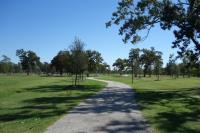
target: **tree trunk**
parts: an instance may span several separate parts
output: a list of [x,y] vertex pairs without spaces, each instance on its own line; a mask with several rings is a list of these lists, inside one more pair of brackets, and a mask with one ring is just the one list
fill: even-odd
[[132,68],[132,85],[133,83],[133,66]]
[[81,76],[82,82],[84,77],[83,73],[82,72]]
[[91,76],[90,75],[89,71],[87,74],[87,77]]
[[144,77],[146,77],[146,73],[144,71]]
[[151,73],[152,74],[150,69],[149,72],[149,77],[151,77]]
[[195,45],[198,50],[200,50],[200,43],[193,37],[191,37],[191,39]]
[[158,82],[160,79],[160,74],[158,73],[157,78]]
[[135,71],[135,77],[137,77],[137,73]]
[[121,77],[122,73],[120,70],[120,75]]
[[77,74],[76,72],[75,79],[75,87],[77,84]]
[[192,69],[188,68],[188,78],[190,78],[191,74],[190,76],[191,71],[190,70]]
[[31,75],[30,74],[30,71],[28,69],[27,71],[27,76]]
[[64,75],[63,74],[63,71],[61,69],[60,71],[60,76]]

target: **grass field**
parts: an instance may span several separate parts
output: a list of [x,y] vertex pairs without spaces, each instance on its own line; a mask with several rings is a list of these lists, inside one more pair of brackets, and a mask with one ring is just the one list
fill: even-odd
[[156,81],[155,78],[149,78],[135,79],[133,85],[131,83],[131,77],[109,76],[101,76],[100,79],[112,80],[122,82],[128,84],[133,87],[136,92],[136,98],[144,116],[148,121],[151,126],[156,130],[161,133],[200,133],[200,78],[184,78],[174,79],[167,77],[162,77],[160,81]]
[[0,76],[0,133],[39,133],[44,131],[47,127],[53,123],[69,110],[76,105],[82,100],[90,96],[98,91],[106,85],[100,82],[87,80],[81,83],[81,85],[77,88],[72,87],[70,79],[65,77],[50,77],[28,76]]

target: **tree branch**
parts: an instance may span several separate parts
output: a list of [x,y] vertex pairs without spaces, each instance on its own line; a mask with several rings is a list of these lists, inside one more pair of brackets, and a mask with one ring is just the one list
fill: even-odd
[[198,50],[200,50],[200,43],[193,37],[191,37],[191,39],[195,45]]

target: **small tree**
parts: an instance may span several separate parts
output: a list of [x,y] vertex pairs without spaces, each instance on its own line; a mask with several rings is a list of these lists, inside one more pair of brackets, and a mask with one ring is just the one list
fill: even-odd
[[83,72],[87,70],[87,56],[84,50],[84,44],[85,46],[84,41],[83,43],[80,39],[76,38],[75,39],[71,46],[70,45],[71,60],[72,74],[75,74],[75,80],[74,82],[76,87],[78,79],[78,75],[83,75]]
[[133,82],[133,75],[134,73],[135,77],[137,77],[140,70],[139,71],[140,67],[140,63],[141,65],[140,60],[140,49],[138,48],[136,49],[131,49],[129,53],[129,65],[131,66],[132,74],[132,84]]

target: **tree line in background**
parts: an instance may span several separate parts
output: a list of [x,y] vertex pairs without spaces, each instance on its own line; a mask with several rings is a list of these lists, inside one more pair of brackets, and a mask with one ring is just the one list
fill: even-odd
[[162,52],[154,50],[156,49],[152,47],[149,49],[138,49],[140,48],[132,49],[130,50],[128,59],[123,59],[119,58],[113,63],[114,71],[121,74],[120,75],[127,73],[127,75],[131,73],[132,77],[132,83],[133,81],[133,77],[137,77],[139,78],[143,76],[145,78],[148,73],[149,77],[153,74],[157,76],[157,80],[160,80],[160,75],[170,75],[171,77],[178,78],[181,74],[184,78],[186,76],[190,77],[191,76],[196,76],[200,77],[200,62],[198,58],[196,58],[192,52],[193,51],[188,51],[182,56],[178,56],[170,55],[169,60],[165,67],[163,67],[163,65]]
[[106,73],[110,72],[110,66],[105,62],[104,61],[101,55],[102,54],[97,51],[93,50],[85,50],[84,47],[85,44],[80,39],[76,38],[75,39],[70,46],[68,50],[61,50],[51,61],[51,63],[44,62],[43,64],[40,60],[40,58],[36,53],[32,51],[26,51],[22,49],[18,49],[16,52],[16,56],[18,56],[20,60],[21,61],[17,64],[13,63],[10,58],[4,55],[1,57],[3,58],[0,62],[0,73],[20,73],[24,72],[28,75],[31,73],[44,74],[48,75],[59,74],[62,76],[64,73],[70,76],[74,75],[74,83],[76,86],[79,79],[83,79],[83,74],[86,74],[88,77],[90,73]]
[[52,59],[50,63],[44,62],[43,64],[40,60],[40,58],[34,51],[26,51],[22,49],[18,49],[16,52],[16,56],[19,56],[20,62],[16,64],[11,62],[10,58],[4,55],[1,57],[3,58],[0,62],[0,73],[26,73],[28,76],[30,73],[43,74],[49,76],[54,74],[58,74],[62,76],[64,74],[74,77],[74,84],[76,85],[78,80],[83,79],[84,74],[88,76],[91,73],[95,74],[102,73],[119,73],[120,75],[125,74],[132,74],[132,82],[134,77],[138,78],[143,77],[149,76],[156,75],[158,81],[160,79],[160,75],[168,75],[174,78],[178,78],[180,75],[184,77],[196,76],[200,77],[200,61],[198,57],[193,54],[193,51],[187,50],[183,55],[179,56],[170,55],[169,60],[164,68],[163,65],[162,52],[156,51],[154,47],[147,49],[132,48],[129,53],[129,55],[127,59],[118,58],[113,64],[114,69],[111,72],[110,66],[106,63],[104,61],[101,55],[98,51],[92,50],[84,50],[84,42],[77,38],[75,39],[67,50],[63,50],[59,51],[57,55]]

